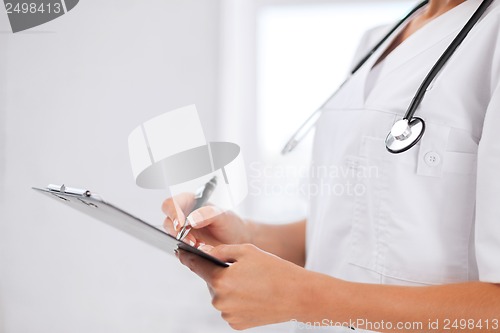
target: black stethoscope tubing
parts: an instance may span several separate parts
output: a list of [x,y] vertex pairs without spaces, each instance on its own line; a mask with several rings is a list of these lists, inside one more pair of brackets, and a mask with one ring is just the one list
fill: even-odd
[[[484,0],[473,15],[438,60],[427,75],[417,91],[411,102],[403,119],[409,120],[413,118],[414,113],[422,101],[429,86],[437,75],[455,52],[478,21],[493,1],[494,0]],[[351,75],[355,74],[369,59],[392,35],[398,28],[402,25],[416,12],[423,7],[428,4],[429,0],[425,0],[419,4],[413,9],[389,31],[379,43],[372,48],[369,52],[354,68],[351,72]]]
[[[417,130],[419,132],[417,136],[408,139],[407,143],[397,149],[392,148],[390,142],[394,143],[394,137],[391,130],[386,139],[386,147],[389,152],[394,153],[400,153],[406,151],[414,146],[422,137],[426,127],[423,119],[413,116],[420,105],[430,85],[441,71],[452,56],[465,39],[469,33],[486,11],[493,1],[494,0],[483,0],[483,1],[474,13],[451,43],[436,62],[423,81],[412,100],[402,120],[408,122],[408,128],[411,133],[411,128],[416,125],[421,126],[421,128]],[[416,7],[417,9],[424,5],[429,1],[424,1]],[[401,142],[404,142],[404,138]]]
[[421,8],[428,4],[429,0],[425,0],[419,4],[414,8],[402,19],[375,45],[368,53],[366,56],[361,59],[358,63],[351,71],[351,75],[354,75],[371,57],[395,32],[402,25]]
[[494,0],[484,0],[470,19],[435,64],[422,83],[414,97],[403,119],[411,119],[426,93],[429,86],[437,75],[462,43],[466,37],[482,16]]
[[[437,61],[431,69],[419,87],[410,103],[404,116],[399,122],[403,121],[407,123],[409,134],[412,128],[417,129],[417,135],[409,136],[408,140],[405,138],[399,139],[390,132],[386,139],[386,147],[389,152],[394,153],[401,153],[413,147],[421,138],[425,130],[425,122],[420,118],[413,116],[420,105],[430,85],[462,43],[472,29],[483,15],[494,0],[484,0]],[[387,40],[414,14],[423,7],[428,4],[429,0],[425,0],[419,4],[414,8],[389,31],[358,63],[352,70],[350,77],[356,73]],[[298,129],[282,150],[282,154],[288,153],[294,149],[317,120],[323,106],[311,115],[302,126]],[[396,143],[397,139],[402,144],[395,149],[391,149],[388,142]],[[333,97],[348,80],[348,78],[329,99]]]

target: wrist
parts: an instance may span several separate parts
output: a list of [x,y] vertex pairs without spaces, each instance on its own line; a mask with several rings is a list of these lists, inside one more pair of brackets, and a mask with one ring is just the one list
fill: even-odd
[[258,228],[258,226],[254,221],[247,219],[242,219],[244,228],[243,237],[241,243],[244,243],[256,245],[254,242],[256,233]]
[[319,273],[310,271],[304,270],[307,275],[301,277],[301,281],[307,281],[307,283],[302,282],[296,285],[297,312],[296,320],[300,322],[321,322],[340,319],[342,305],[346,301],[343,298],[342,293],[347,287],[348,282]]
[[322,288],[317,285],[321,282],[318,278],[318,274],[301,268],[299,273],[292,279],[287,280],[293,284],[288,286],[291,291],[291,299],[292,303],[290,307],[291,312],[290,315],[290,320],[301,322],[314,322],[313,318],[317,318],[317,314],[312,312],[317,311],[324,305],[322,303],[318,303],[319,299],[318,296],[322,294],[317,292]]

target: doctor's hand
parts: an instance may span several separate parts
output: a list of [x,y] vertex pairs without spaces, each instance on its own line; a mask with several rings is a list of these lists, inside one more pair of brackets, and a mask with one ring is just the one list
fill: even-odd
[[222,245],[214,247],[207,245],[201,246],[200,249],[223,261],[233,263],[230,267],[223,268],[215,265],[211,262],[185,251],[179,251],[178,257],[183,264],[206,281],[212,298],[212,303],[215,308],[220,311],[222,317],[233,329],[240,330],[263,325],[288,321],[296,317],[301,311],[300,307],[302,298],[297,287],[307,281],[307,271],[300,267],[271,254],[265,252],[250,244],[241,245]]
[[187,219],[193,228],[184,240],[187,243],[196,247],[202,244],[209,244],[215,246],[222,244],[239,244],[249,242],[249,234],[247,230],[247,222],[231,211],[225,211],[215,206],[210,205],[204,206],[192,212],[187,216],[195,203],[194,193],[183,193],[167,199],[162,203],[162,210],[167,216],[164,222],[164,228],[171,235],[176,236],[183,226]]

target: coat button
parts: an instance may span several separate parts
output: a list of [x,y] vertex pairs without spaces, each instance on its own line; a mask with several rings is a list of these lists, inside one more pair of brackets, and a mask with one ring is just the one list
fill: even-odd
[[425,154],[424,159],[427,165],[432,167],[435,166],[439,165],[441,161],[441,158],[439,154],[435,152],[429,152]]

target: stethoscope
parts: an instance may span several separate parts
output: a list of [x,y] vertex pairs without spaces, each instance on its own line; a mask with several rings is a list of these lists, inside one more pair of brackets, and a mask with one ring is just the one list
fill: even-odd
[[[394,123],[390,131],[385,140],[385,144],[388,151],[395,154],[406,151],[415,145],[423,136],[425,129],[425,124],[424,120],[418,117],[414,117],[415,112],[421,103],[429,86],[448,61],[465,38],[482,16],[493,1],[494,0],[484,0],[459,33],[438,60],[424,79],[412,100],[403,118]],[[316,110],[299,128],[290,139],[282,150],[282,154],[286,154],[292,151],[303,140],[306,135],[316,124],[325,106],[337,93],[342,87],[368,60],[391,36],[395,31],[409,19],[412,15],[430,1],[426,0],[419,4],[412,10],[389,31],[379,43],[354,67],[349,76],[321,107]]]

